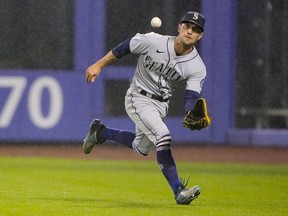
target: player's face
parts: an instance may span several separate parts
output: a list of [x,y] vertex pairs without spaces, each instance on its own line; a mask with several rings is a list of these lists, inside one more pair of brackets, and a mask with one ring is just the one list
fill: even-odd
[[194,23],[187,22],[179,24],[178,30],[179,34],[179,38],[183,44],[184,43],[186,45],[192,45],[197,41],[201,39],[204,33],[203,33],[201,28],[195,24]]

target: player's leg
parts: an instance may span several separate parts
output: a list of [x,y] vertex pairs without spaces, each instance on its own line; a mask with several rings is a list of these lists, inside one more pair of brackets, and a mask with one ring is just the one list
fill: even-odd
[[175,162],[172,155],[171,148],[171,137],[170,132],[167,127],[163,121],[167,113],[167,104],[158,102],[148,98],[142,95],[128,91],[126,98],[126,110],[129,116],[134,122],[137,126],[138,130],[137,134],[139,139],[135,138],[133,145],[143,154],[148,154],[151,150],[152,147],[156,146],[157,161],[162,172],[169,184],[174,193],[180,187],[181,183],[179,179]]
[[[90,153],[95,145],[104,143],[107,139],[124,145],[128,147],[145,156],[149,154],[151,150],[154,146],[153,142],[149,140],[149,139],[141,129],[137,127],[137,122],[142,120],[139,120],[137,115],[134,110],[133,105],[131,102],[131,95],[127,94],[125,98],[125,104],[126,110],[131,119],[136,123],[136,133],[131,131],[124,130],[108,127],[102,123],[99,119],[94,119],[90,125],[89,131],[83,143],[83,149],[86,154]],[[131,118],[131,114],[137,116]],[[147,114],[149,115],[150,111],[148,109]],[[145,105],[142,106],[146,109]],[[139,108],[142,105],[140,104]],[[139,95],[143,97],[143,95]],[[151,108],[154,109],[154,107]]]
[[[98,140],[102,140],[102,142],[97,142],[96,138],[94,141],[95,144],[100,144],[106,141],[107,140],[111,140],[124,145],[134,150],[144,156],[147,156],[151,151],[154,146],[153,142],[149,140],[149,139],[141,129],[136,125],[136,130],[135,128],[136,133],[131,131],[123,130],[109,127],[105,126],[103,129],[99,129],[99,132],[97,131],[94,132],[94,136],[96,134],[98,135],[93,137],[98,137]],[[139,120],[137,114],[135,114],[134,109],[132,106],[130,95],[128,94],[129,95],[125,97],[125,107],[128,114],[130,118],[134,121],[138,122]],[[144,106],[145,108],[148,116],[150,112],[148,108]],[[130,113],[132,113],[137,116],[132,116],[132,119]],[[155,110],[154,106],[151,108]],[[101,121],[100,124],[102,124]]]
[[[170,132],[167,127],[163,120],[167,113],[167,105],[164,103],[158,103],[154,101],[151,102],[150,100],[143,96],[135,93],[130,92],[130,96],[126,96],[126,109],[129,116],[135,123],[138,129],[133,144],[143,154],[148,154],[150,151],[153,144],[156,146],[156,151],[157,161],[162,172],[170,186],[174,194],[177,204],[189,204],[193,200],[199,196],[200,192],[200,187],[196,186],[192,188],[186,188],[186,185],[179,180],[176,164],[172,155],[171,146],[172,139]],[[142,138],[139,136],[139,140],[137,140],[137,135],[143,135],[141,134],[146,134]]]
[[135,132],[130,131],[126,130],[118,129],[109,127],[105,127],[107,128],[102,132],[101,137],[106,140],[109,140],[114,141],[118,143],[126,146],[132,149],[132,145],[133,141],[135,138]]
[[94,119],[90,125],[89,131],[83,142],[83,149],[85,154],[89,154],[92,150],[95,145],[102,144],[107,140],[111,140],[124,145],[132,149],[133,149],[132,145],[133,141],[135,138],[135,132],[124,130],[112,128],[110,128],[105,125],[98,119]]
[[200,193],[200,188],[199,186],[195,186],[191,188],[186,188],[188,181],[185,183],[186,182],[181,182],[178,176],[178,174],[176,164],[173,157],[171,147],[171,143],[172,139],[170,133],[167,133],[159,139],[157,139],[156,146],[156,152],[158,165],[169,184],[174,194],[174,198],[175,198],[177,204],[182,204],[186,205],[191,203],[190,202],[197,198]]

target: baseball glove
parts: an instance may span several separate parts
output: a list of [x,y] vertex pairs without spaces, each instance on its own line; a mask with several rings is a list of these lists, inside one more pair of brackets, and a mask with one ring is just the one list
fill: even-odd
[[187,113],[184,118],[183,122],[183,126],[191,130],[200,130],[210,125],[211,121],[211,119],[208,115],[207,109],[206,102],[204,98],[199,98],[197,101],[195,106],[189,111]]

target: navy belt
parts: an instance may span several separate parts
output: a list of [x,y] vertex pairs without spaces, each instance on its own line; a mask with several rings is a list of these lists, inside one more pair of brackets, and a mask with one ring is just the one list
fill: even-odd
[[169,101],[168,97],[167,99],[164,99],[160,96],[154,95],[149,93],[144,90],[142,90],[141,89],[140,94],[148,97],[159,101],[162,102],[168,102]]

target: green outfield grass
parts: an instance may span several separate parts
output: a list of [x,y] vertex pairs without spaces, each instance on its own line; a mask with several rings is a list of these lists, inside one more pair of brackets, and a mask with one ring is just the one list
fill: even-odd
[[0,216],[23,215],[31,216],[35,215],[84,216],[95,215],[99,216],[108,215],[126,216],[133,215],[154,216],[187,215],[220,216],[251,215],[255,216],[288,215],[288,165],[260,165],[218,164],[178,163],[179,174],[185,178],[190,177],[189,187],[198,184],[202,187],[202,195],[188,206],[180,206],[175,204],[172,193],[154,161],[107,161],[45,158],[18,158],[0,157]]

